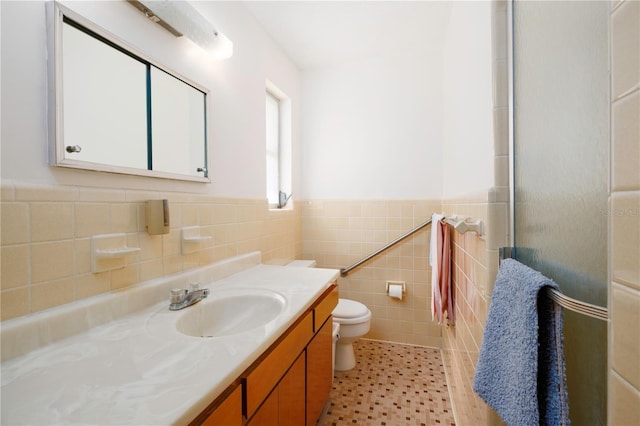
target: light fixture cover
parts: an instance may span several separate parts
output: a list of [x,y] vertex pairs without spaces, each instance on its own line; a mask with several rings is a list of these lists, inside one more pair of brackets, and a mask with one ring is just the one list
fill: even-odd
[[[176,32],[185,36],[209,53],[213,56],[222,59],[230,57],[233,52],[233,44],[229,39],[217,30],[211,22],[201,14],[190,4],[186,1],[180,0],[129,0],[133,5],[145,13],[147,17],[155,21],[154,16],[163,21],[175,30],[167,29],[175,35],[179,36]],[[158,22],[161,25],[166,28],[162,23]]]

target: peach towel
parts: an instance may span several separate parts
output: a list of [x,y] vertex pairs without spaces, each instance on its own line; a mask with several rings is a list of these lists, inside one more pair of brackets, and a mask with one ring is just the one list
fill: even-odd
[[431,281],[432,293],[431,302],[432,320],[437,320],[438,324],[442,324],[443,319],[446,314],[449,324],[453,324],[455,320],[454,303],[451,282],[451,260],[450,237],[450,225],[441,221],[443,216],[434,214],[432,217],[431,250],[430,256],[432,269],[432,276]]

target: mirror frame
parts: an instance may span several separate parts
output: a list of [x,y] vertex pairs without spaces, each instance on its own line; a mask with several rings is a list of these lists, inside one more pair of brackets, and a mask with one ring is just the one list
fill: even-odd
[[[208,143],[210,139],[209,128],[209,113],[211,109],[210,91],[198,84],[160,63],[124,41],[120,38],[68,8],[56,2],[47,2],[47,23],[48,79],[48,93],[49,161],[51,166],[71,168],[140,176],[198,182],[211,183],[209,176],[210,166]],[[97,163],[87,161],[65,158],[64,127],[64,114],[62,54],[63,45],[62,33],[65,16],[124,50],[129,52],[154,66],[202,92],[205,96],[205,127],[204,131],[205,139],[203,148],[205,172],[203,176],[188,175],[168,172]]]

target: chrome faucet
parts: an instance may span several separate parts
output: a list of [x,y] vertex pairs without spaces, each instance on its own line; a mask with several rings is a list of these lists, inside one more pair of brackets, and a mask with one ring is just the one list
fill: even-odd
[[175,311],[183,309],[196,303],[207,297],[209,294],[209,289],[200,289],[198,283],[189,284],[189,289],[171,289],[169,310]]

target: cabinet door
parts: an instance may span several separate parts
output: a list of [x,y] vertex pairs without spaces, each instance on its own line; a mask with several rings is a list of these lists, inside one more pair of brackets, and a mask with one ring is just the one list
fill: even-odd
[[278,416],[280,420],[280,425],[305,425],[305,355],[304,351],[298,358],[284,377],[278,386],[279,398],[279,411]]
[[307,408],[306,425],[315,425],[323,409],[331,390],[333,373],[332,368],[332,320],[330,317],[324,324],[307,347],[307,358],[306,373],[307,379],[306,402]]
[[291,331],[245,379],[246,387],[246,414],[248,418],[252,416],[256,409],[277,384],[302,352],[313,335],[313,315],[309,312],[303,318]]
[[253,417],[247,424],[251,426],[279,426],[278,417],[278,407],[279,395],[277,387],[271,393],[257,411]]
[[229,426],[240,426],[243,424],[242,409],[242,397],[241,386],[238,386],[213,412],[202,424],[206,426],[218,426],[222,425]]

